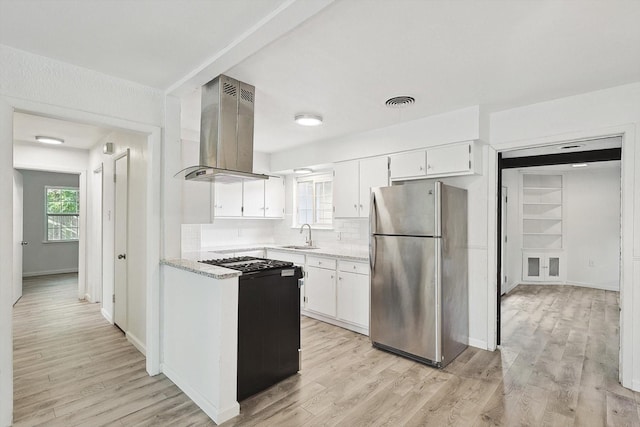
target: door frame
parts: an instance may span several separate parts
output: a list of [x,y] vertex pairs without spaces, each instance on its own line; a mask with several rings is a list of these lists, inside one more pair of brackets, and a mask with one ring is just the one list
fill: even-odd
[[[129,247],[128,237],[129,235],[129,181],[130,159],[130,149],[128,148],[113,158],[113,165],[114,181],[116,181],[117,171],[117,162],[122,159],[126,159],[126,165],[127,183],[125,191],[126,205],[124,214],[125,216],[125,256],[127,256]],[[113,298],[117,301],[116,290],[116,278],[117,258],[116,237],[118,234],[117,220],[118,222],[117,191],[117,181],[114,186],[114,198],[113,215],[114,227],[113,231],[114,235],[113,258],[114,256],[113,273]],[[124,325],[118,325],[116,322],[116,305],[114,300],[112,318],[114,324],[126,334],[128,329],[128,320],[129,316],[128,303],[128,293],[129,289],[128,282],[128,261],[125,257],[125,270],[126,282],[124,287],[125,299],[124,305],[125,315]]]
[[[163,205],[160,188],[163,176],[161,165],[162,137],[162,128],[156,126],[70,108],[12,97],[0,95],[0,128],[7,128],[11,133],[14,111],[33,113],[66,120],[107,126],[147,134],[147,186],[146,204],[148,213],[146,231],[146,263],[142,268],[146,268],[146,370],[151,375],[160,374],[160,257],[161,225],[160,213]],[[13,248],[11,236],[13,219],[0,223],[0,264],[10,266],[0,270],[0,423],[11,419],[13,403],[13,389],[12,311],[11,307]],[[0,205],[3,214],[11,219],[13,201],[11,176],[13,169],[13,143],[0,143],[0,191]]]
[[[23,270],[22,263],[23,259],[24,243],[23,209],[24,205],[24,186],[23,175],[18,169],[13,168],[13,199],[14,203],[13,210],[13,232],[14,255],[17,255],[13,260],[13,285],[12,304],[15,305],[22,296],[23,292],[22,276]],[[19,197],[16,197],[17,193],[15,189],[19,187],[15,184],[18,180],[20,182],[19,189]],[[19,201],[20,207],[18,213],[16,210],[16,202]],[[21,238],[16,240],[16,230]],[[16,294],[20,295],[16,298]]]
[[[501,187],[502,182],[499,164],[502,160],[502,153],[509,150],[541,147],[551,145],[611,137],[622,137],[621,160],[621,254],[620,289],[620,334],[619,379],[624,387],[640,391],[640,384],[634,384],[633,379],[634,366],[633,361],[634,347],[633,328],[633,277],[634,222],[633,209],[635,185],[634,179],[635,139],[635,125],[620,125],[598,130],[584,131],[492,145],[488,161],[488,194],[499,195],[495,190]],[[489,197],[488,228],[489,238],[488,265],[488,337],[487,348],[495,351],[499,342],[499,306],[498,277],[500,270],[500,246],[499,236],[500,222],[498,197]]]

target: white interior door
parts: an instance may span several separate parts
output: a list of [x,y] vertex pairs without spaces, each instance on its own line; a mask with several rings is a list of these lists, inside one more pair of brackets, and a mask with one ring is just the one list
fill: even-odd
[[127,331],[127,304],[128,282],[127,265],[128,233],[128,181],[129,151],[127,150],[124,154],[115,159],[114,171],[115,187],[114,225],[115,229],[114,244],[114,293],[113,297],[114,307],[114,323],[123,331]]
[[21,173],[14,169],[13,174],[13,238],[14,242],[13,259],[13,296],[12,303],[14,304],[19,300],[22,295],[22,274],[23,246],[28,243],[23,241],[23,177]]
[[507,188],[503,186],[501,194],[502,213],[501,222],[501,237],[502,241],[501,260],[501,294],[506,294],[507,282],[506,268],[507,266],[507,249],[506,247],[507,239]]

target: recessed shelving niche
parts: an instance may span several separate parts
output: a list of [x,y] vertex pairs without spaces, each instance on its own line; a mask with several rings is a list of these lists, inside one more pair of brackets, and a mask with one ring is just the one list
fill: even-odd
[[562,249],[562,223],[563,179],[562,175],[524,174],[522,192],[522,211],[523,249]]

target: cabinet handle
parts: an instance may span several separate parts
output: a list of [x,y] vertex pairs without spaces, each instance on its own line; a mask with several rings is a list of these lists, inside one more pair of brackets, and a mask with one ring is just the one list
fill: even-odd
[[341,281],[343,278],[340,276],[337,278]]
[[359,205],[361,210],[362,208],[363,210],[363,205],[362,204]]
[[354,208],[357,209],[357,204],[354,204]]
[[427,166],[427,169],[431,169],[432,167],[429,163]]
[[334,279],[334,277],[335,276],[331,275],[331,279]]
[[355,264],[353,267],[354,271],[356,268]]
[[424,170],[423,166],[419,166],[419,170],[422,171]]

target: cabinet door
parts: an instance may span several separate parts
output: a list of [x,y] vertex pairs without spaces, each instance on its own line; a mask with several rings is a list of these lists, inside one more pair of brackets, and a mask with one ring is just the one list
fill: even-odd
[[458,144],[430,149],[427,150],[427,167],[426,171],[428,176],[467,172],[471,169],[471,143]]
[[285,197],[285,183],[283,177],[270,177],[265,183],[265,217],[274,218],[280,218],[284,217]]
[[380,157],[361,160],[359,166],[359,217],[369,217],[370,193],[372,187],[377,187],[388,186],[388,158],[386,157]]
[[421,177],[426,175],[426,151],[416,151],[418,152],[413,152],[398,154],[390,156],[390,179],[397,179]]
[[242,185],[241,181],[236,183],[215,183],[214,208],[214,216],[219,217],[242,217]]
[[560,280],[561,276],[561,257],[556,255],[548,255],[546,258],[545,273],[546,271],[546,279],[550,281],[556,281]]
[[369,324],[369,275],[341,272],[338,277],[337,292],[337,302],[338,300],[337,315],[338,319],[356,324],[363,327],[368,328]]
[[336,275],[335,270],[331,270],[320,268],[307,266],[307,276],[305,280],[306,309],[313,311],[332,317],[336,317]]
[[523,280],[536,281],[545,281],[544,267],[545,259],[543,254],[536,254],[531,253],[523,255]]
[[359,161],[348,161],[350,162],[335,163],[334,168],[333,195],[334,207],[334,217],[358,217],[360,212],[359,203]]
[[243,184],[243,216],[248,217],[264,217],[265,205],[265,180],[246,180]]

